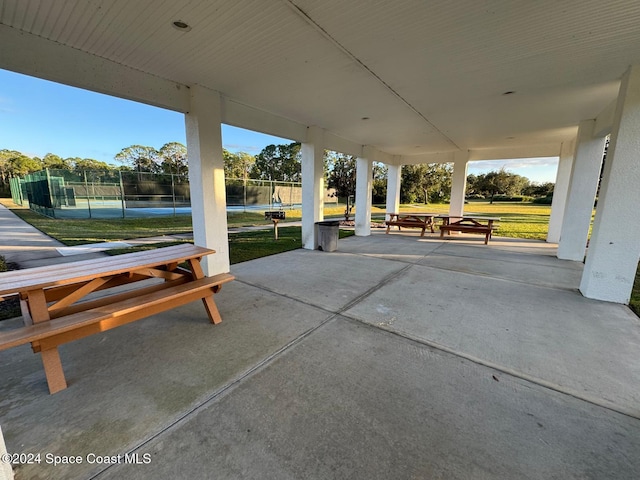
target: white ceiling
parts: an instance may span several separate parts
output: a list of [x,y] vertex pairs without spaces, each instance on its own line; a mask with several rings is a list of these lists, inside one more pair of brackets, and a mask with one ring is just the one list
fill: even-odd
[[[150,75],[137,76],[150,90],[155,78],[187,86],[200,85],[213,89],[235,102],[307,126],[315,125],[354,144],[372,146],[391,155],[411,155],[462,150],[505,149],[538,152],[542,146],[558,153],[561,142],[574,137],[579,121],[596,117],[617,95],[620,78],[629,65],[640,63],[640,2],[627,0],[464,0],[442,1],[413,0],[0,0],[0,59],[0,67],[93,89],[90,68],[56,68],[56,58],[37,56],[40,45],[50,45],[104,60]],[[114,77],[110,93],[146,101],[143,84],[136,87]],[[2,39],[11,37],[20,53],[2,51]],[[181,32],[171,25],[176,19],[191,25],[191,32]],[[62,70],[75,72],[66,76]]]

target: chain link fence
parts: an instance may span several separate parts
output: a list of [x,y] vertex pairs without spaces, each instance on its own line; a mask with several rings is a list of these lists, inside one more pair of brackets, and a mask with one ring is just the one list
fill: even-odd
[[[66,170],[48,169],[10,180],[11,193],[14,203],[26,206],[35,211],[52,218],[90,218],[141,217],[155,215],[167,215],[190,214],[190,194],[188,178],[183,175],[111,170],[77,172]],[[301,183],[227,178],[225,189],[228,211],[244,211],[300,208],[302,201]],[[337,203],[338,199],[333,189],[327,189],[324,203]]]

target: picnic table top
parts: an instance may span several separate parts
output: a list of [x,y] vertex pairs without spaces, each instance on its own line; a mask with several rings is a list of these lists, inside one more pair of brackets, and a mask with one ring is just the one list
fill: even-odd
[[215,253],[214,250],[189,244],[183,244],[150,250],[94,259],[6,272],[0,273],[0,296],[33,290],[88,281],[101,277],[121,274],[162,265],[177,263]]
[[397,216],[412,217],[410,216],[419,217],[436,217],[441,214],[436,213],[418,212],[411,212],[413,213],[405,212],[401,212],[399,213],[388,213],[388,215],[393,216]]
[[465,214],[461,216],[457,215],[451,215],[439,213],[417,212],[401,212],[397,213],[386,213],[391,216],[416,217],[430,217],[444,219],[449,219],[472,220],[470,219],[479,220],[484,220],[499,221],[502,219],[499,217],[492,217],[481,215],[469,214]]
[[479,215],[465,215],[461,216],[455,215],[439,215],[438,218],[458,219],[461,220],[478,220],[495,221],[499,221],[502,219],[499,217],[491,217]]

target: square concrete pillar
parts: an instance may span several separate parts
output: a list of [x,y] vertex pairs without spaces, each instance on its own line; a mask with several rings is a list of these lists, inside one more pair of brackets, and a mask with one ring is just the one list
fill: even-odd
[[632,66],[623,77],[617,103],[610,143],[604,170],[593,229],[580,287],[580,290],[585,297],[620,303],[628,305],[640,256],[640,75],[640,66]]
[[555,183],[548,229],[548,233],[546,241],[552,243],[558,243],[560,240],[561,232],[565,209],[575,152],[575,140],[562,143]]
[[600,172],[606,139],[593,136],[595,124],[595,120],[585,120],[580,123],[576,144],[575,159],[573,163],[571,177],[565,209],[557,255],[561,259],[579,261],[583,261],[586,247]]
[[355,234],[358,236],[367,236],[371,234],[371,215],[373,162],[367,158],[357,158],[356,173],[356,193],[355,200],[356,204],[355,225]]
[[[388,164],[387,183],[386,208],[386,213],[399,213],[402,166]],[[388,214],[385,219],[389,219]]]
[[318,241],[315,223],[323,220],[324,196],[324,148],[323,139],[324,133],[322,129],[314,126],[308,128],[307,141],[301,144],[302,165],[302,242],[303,248],[315,250],[318,246]]
[[189,175],[194,241],[196,245],[214,249],[217,253],[203,257],[203,267],[207,276],[229,272],[230,267],[226,209],[226,196],[221,131],[221,106],[220,97],[217,92],[198,86],[194,86],[190,88],[191,107],[185,118],[188,155]]
[[[9,462],[5,462],[0,460],[0,480],[14,480],[14,473],[11,465]],[[0,458],[8,453],[6,447],[3,436],[1,426],[0,428]]]
[[450,205],[449,214],[451,216],[462,216],[464,213],[464,209],[467,175],[469,154],[466,150],[465,152],[456,152],[454,159]]

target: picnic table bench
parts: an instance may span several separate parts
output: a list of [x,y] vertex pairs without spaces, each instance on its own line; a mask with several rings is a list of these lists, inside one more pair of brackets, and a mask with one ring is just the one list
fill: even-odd
[[439,214],[425,213],[388,213],[389,218],[385,223],[387,226],[386,233],[388,234],[391,226],[397,226],[399,230],[403,227],[416,228],[421,229],[421,236],[423,236],[428,227],[433,234],[434,232],[434,218],[436,218]]
[[445,233],[450,234],[451,231],[458,231],[462,233],[477,233],[485,235],[485,245],[487,244],[492,235],[493,230],[496,228],[493,223],[496,221],[500,221],[500,218],[494,217],[466,216],[446,216],[442,215],[437,218],[442,218],[442,224],[439,226],[440,230],[440,237],[443,238]]
[[[234,279],[232,275],[225,273],[209,277],[205,276],[200,261],[202,257],[215,253],[214,250],[188,244],[184,244],[135,253],[8,272],[0,273],[0,301],[19,296],[24,326],[0,332],[0,350],[30,343],[35,354],[40,352],[50,393],[55,393],[67,387],[58,350],[59,345],[132,322],[193,301],[201,299],[211,322],[215,324],[222,322],[213,297],[223,284]],[[160,282],[141,282],[157,278]],[[132,288],[114,288],[130,284]],[[186,262],[188,269],[180,265]]]

